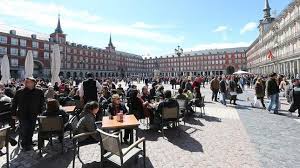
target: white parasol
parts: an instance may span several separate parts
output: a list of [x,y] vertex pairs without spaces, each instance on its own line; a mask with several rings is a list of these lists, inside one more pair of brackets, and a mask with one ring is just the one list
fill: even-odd
[[55,44],[53,48],[53,51],[51,55],[51,84],[54,85],[57,81],[60,85],[60,83],[61,82],[59,76],[61,64],[60,52],[59,45],[57,44]]
[[10,83],[10,77],[11,79],[10,72],[10,67],[9,60],[7,55],[4,55],[2,59],[1,66],[1,74],[2,78],[1,79],[1,83],[6,84]]
[[29,77],[33,77],[34,62],[33,61],[33,55],[31,50],[28,50],[25,61],[25,78]]
[[239,71],[232,73],[235,75],[239,75],[248,74],[252,74],[252,73],[240,70]]

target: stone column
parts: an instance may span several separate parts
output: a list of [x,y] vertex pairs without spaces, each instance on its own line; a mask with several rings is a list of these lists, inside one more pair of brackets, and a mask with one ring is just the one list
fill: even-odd
[[289,72],[291,76],[293,71],[292,66],[292,61],[290,61],[289,64],[290,68],[289,66]]
[[300,74],[300,59],[298,59],[297,62],[297,74]]
[[286,63],[283,63],[283,74],[286,75]]

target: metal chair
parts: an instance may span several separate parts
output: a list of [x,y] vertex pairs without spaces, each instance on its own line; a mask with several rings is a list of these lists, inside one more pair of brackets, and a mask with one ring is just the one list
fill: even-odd
[[195,99],[194,103],[193,107],[194,105],[194,110],[196,113],[196,108],[199,107],[200,109],[200,115],[202,118],[204,114],[205,116],[205,106],[204,102],[205,96],[202,96],[201,99]]
[[[146,152],[145,139],[146,138],[142,138],[138,140],[127,148],[123,148],[121,147],[121,143],[118,135],[112,134],[107,133],[100,129],[96,129],[100,134],[101,140],[100,138],[101,152],[101,167],[103,167],[103,162],[105,161],[109,161],[114,164],[120,167],[122,167],[131,160],[134,159],[137,163],[138,155],[141,154],[143,155],[143,166],[145,167]],[[143,148],[138,147],[139,143],[143,143]]]
[[[97,131],[81,133],[76,135],[75,134],[76,127],[78,122],[78,118],[74,118],[73,121],[72,123],[71,121],[71,125],[73,130],[73,135],[74,135],[72,139],[73,145],[73,161],[72,166],[73,168],[75,167],[75,163],[76,153],[79,160],[80,159],[79,152],[81,146],[90,145],[88,144],[92,144],[95,142],[87,142],[89,143],[83,142],[79,142],[78,139],[80,139],[80,138],[89,136],[94,135],[99,133]],[[101,121],[97,121],[96,123],[95,121],[95,124],[99,125],[100,128],[102,123]],[[76,117],[75,115],[74,117]],[[72,119],[71,120],[72,122]]]
[[62,137],[62,143],[61,141],[62,149],[62,154],[64,151],[64,145],[63,141],[64,133],[64,128],[63,119],[61,115],[57,116],[38,116],[39,129],[38,130],[38,145],[40,156],[42,153],[43,141],[47,139],[49,140],[51,145],[52,145],[52,138],[54,135]]
[[182,120],[184,123],[185,126],[185,121],[187,112],[188,112],[187,108],[188,102],[186,99],[176,99],[177,103],[178,101],[179,106],[179,110],[182,114]]
[[9,162],[10,164],[9,159],[9,140],[10,128],[12,127],[4,127],[6,128],[1,128],[0,131],[0,149],[2,149],[5,145],[6,149],[6,153],[3,154],[6,154],[6,167],[9,168]]
[[78,118],[78,116],[74,115],[76,116],[74,116],[70,119],[68,123],[70,127],[68,131],[70,132],[70,140],[75,134],[75,132],[74,132],[76,129],[76,127],[79,121]]
[[72,163],[73,161],[72,166],[73,168],[75,167],[75,163],[76,153],[79,160],[80,159],[79,152],[80,147],[83,146],[88,145],[93,143],[84,143],[78,142],[78,139],[84,137],[93,135],[99,133],[96,131],[93,132],[89,132],[78,134],[72,137],[74,138],[72,138],[73,144],[73,159]]
[[179,124],[179,109],[176,107],[170,107],[172,108],[167,107],[163,107],[162,111],[161,120],[161,130],[164,138],[164,127],[166,123],[173,123],[174,126],[178,126]]

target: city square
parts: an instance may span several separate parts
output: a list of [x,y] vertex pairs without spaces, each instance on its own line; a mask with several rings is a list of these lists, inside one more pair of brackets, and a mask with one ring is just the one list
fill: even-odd
[[[207,33],[209,37],[204,36],[207,26],[216,24],[205,17],[206,25],[201,25],[203,39],[196,37],[197,32],[187,26],[179,28],[171,24],[151,25],[136,20],[149,18],[148,12],[158,21],[166,21],[171,16],[159,16],[170,2],[165,2],[152,13],[153,3],[133,2],[132,10],[149,5],[149,11],[139,11],[140,16],[133,10],[123,17],[133,18],[136,22],[127,27],[121,22],[120,13],[129,9],[131,3],[121,2],[116,20],[104,24],[105,20],[93,5],[73,4],[62,2],[11,0],[0,0],[6,7],[0,6],[0,61],[1,71],[0,94],[0,168],[23,168],[122,167],[172,168],[213,167],[247,168],[300,167],[299,150],[296,145],[300,142],[300,57],[299,53],[300,15],[300,0],[277,2],[270,0],[260,0],[245,2],[255,15],[250,18],[248,13],[239,9],[240,15],[231,10],[220,10],[221,14],[227,15],[226,22]],[[234,35],[238,26],[231,23],[230,14],[253,21],[240,26],[239,35]],[[113,14],[108,9],[117,2],[98,2],[90,2],[94,5],[104,3],[108,6],[102,11],[113,18]],[[226,4],[214,2],[203,2],[204,8],[218,8]],[[181,14],[188,25],[196,22],[192,19],[201,15]],[[174,2],[174,8],[190,7],[195,10],[195,5]],[[237,8],[246,5],[231,1],[228,5],[232,3]],[[190,42],[195,38],[202,43]],[[235,41],[236,38],[249,41]],[[80,9],[77,5],[81,6],[87,10]],[[170,11],[170,15],[176,16]]]

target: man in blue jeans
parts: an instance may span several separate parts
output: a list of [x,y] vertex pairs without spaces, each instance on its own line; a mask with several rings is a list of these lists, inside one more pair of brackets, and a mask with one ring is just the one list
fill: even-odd
[[220,96],[221,94],[220,98],[220,102],[224,105],[226,106],[226,97],[227,85],[225,76],[223,76],[222,79],[219,84],[220,86],[219,85],[220,92]]
[[274,106],[272,105],[275,105],[274,110],[274,114],[278,114],[279,98],[279,87],[276,80],[277,79],[277,75],[276,73],[272,73],[270,76],[270,78],[267,83],[267,96],[270,100],[270,101],[269,105],[267,109],[270,113],[272,107]]

